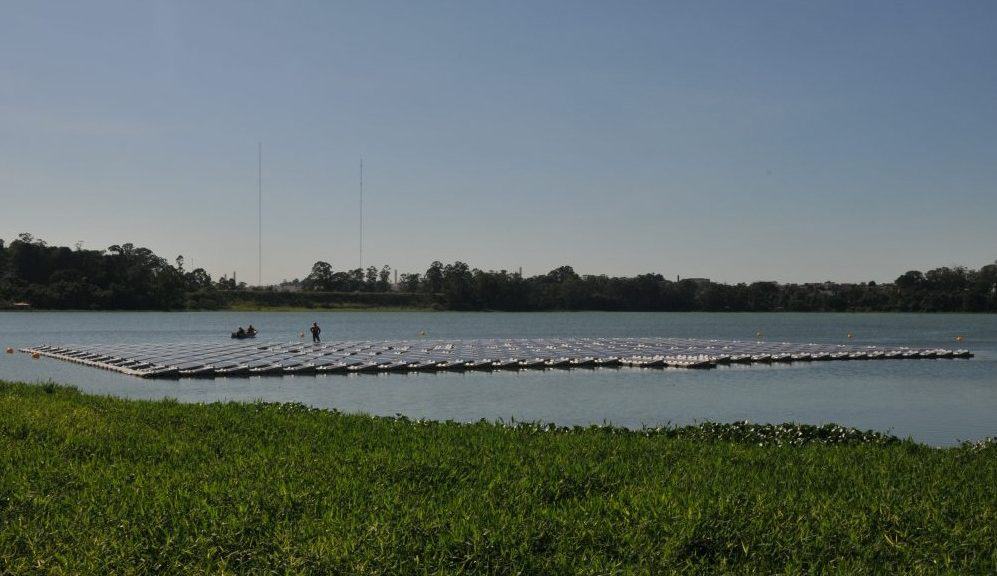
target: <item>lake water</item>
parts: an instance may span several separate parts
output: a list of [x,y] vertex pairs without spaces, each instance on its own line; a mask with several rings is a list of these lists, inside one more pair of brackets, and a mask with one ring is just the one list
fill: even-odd
[[86,312],[0,312],[0,346],[134,342],[227,341],[234,327],[251,323],[261,329],[261,341],[292,341],[315,320],[323,327],[323,340],[416,338],[423,329],[432,338],[653,336],[752,340],[759,330],[771,341],[901,345],[971,349],[977,357],[967,360],[909,360],[799,363],[786,365],[722,367],[706,371],[623,368],[593,370],[230,378],[209,380],[145,380],[50,359],[33,360],[25,354],[0,355],[0,379],[68,383],[85,391],[134,398],[176,398],[183,401],[255,400],[299,402],[320,407],[377,414],[466,421],[481,419],[554,422],[563,425],[605,423],[631,427],[718,421],[837,423],[860,428],[881,430],[938,446],[997,435],[997,315],[635,313],[281,312],[255,313],[225,312],[166,313]]

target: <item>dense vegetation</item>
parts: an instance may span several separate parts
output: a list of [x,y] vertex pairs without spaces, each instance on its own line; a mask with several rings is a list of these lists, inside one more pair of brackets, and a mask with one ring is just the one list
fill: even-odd
[[531,425],[428,423],[313,410],[298,405],[234,404],[199,405],[125,400],[83,395],[67,387],[0,383],[0,573],[325,573],[376,574],[845,573],[932,573],[993,574],[997,569],[997,446],[993,442],[943,449],[835,427],[720,425],[632,432],[600,427],[567,430]]
[[[645,274],[632,277],[610,277],[602,275],[579,275],[567,265],[542,275],[524,277],[517,273],[473,269],[461,262],[445,265],[435,261],[424,274],[403,274],[398,286],[403,291],[439,294],[443,303],[450,309],[527,311],[540,310],[689,311],[865,311],[969,312],[997,311],[997,263],[975,270],[959,267],[907,272],[891,284],[864,283],[842,284],[829,282],[808,284],[782,284],[774,282],[728,285],[702,279],[668,280],[659,274]],[[322,290],[340,288],[335,275],[329,277],[319,263],[300,285],[304,290]]]
[[505,271],[481,271],[459,261],[446,265],[434,261],[424,274],[402,274],[395,285],[389,266],[337,271],[327,262],[317,262],[305,279],[284,282],[277,286],[249,288],[225,276],[215,281],[204,269],[185,270],[182,255],[172,263],[148,250],[131,244],[116,245],[102,251],[49,246],[25,233],[8,245],[0,241],[0,308],[24,301],[37,308],[78,309],[170,309],[223,308],[232,305],[330,307],[431,307],[462,310],[510,310],[751,311],[856,311],[997,312],[997,263],[975,270],[959,267],[907,272],[889,284],[864,283],[850,284],[831,283],[787,284],[769,282],[729,285],[703,279],[667,280],[660,274],[617,277],[578,274],[568,265],[531,278]]
[[102,251],[50,246],[28,234],[23,234],[7,246],[0,239],[0,303],[26,302],[37,308],[78,309],[178,309],[186,306],[190,297],[215,288],[211,278],[203,269],[184,271],[182,256],[173,265],[148,249],[129,244],[115,245]]

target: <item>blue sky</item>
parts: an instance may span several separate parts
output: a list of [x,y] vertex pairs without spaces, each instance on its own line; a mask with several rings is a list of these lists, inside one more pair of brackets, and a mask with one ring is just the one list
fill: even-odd
[[963,264],[975,267],[997,260],[997,3],[989,2],[460,2],[7,3],[0,19],[0,238],[28,231],[53,243],[101,248],[128,240],[219,274],[237,270],[241,279],[256,280],[257,141],[264,145],[264,282],[304,275],[319,258],[340,269],[358,266],[358,162],[365,161],[365,262],[421,272],[434,259],[537,274],[566,263],[583,273],[631,274],[649,272],[733,281],[891,280],[906,270]]

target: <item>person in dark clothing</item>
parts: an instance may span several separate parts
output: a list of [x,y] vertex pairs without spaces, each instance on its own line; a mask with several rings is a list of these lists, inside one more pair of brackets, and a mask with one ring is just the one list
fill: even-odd
[[318,322],[314,322],[310,329],[314,343],[318,343],[321,341],[320,338],[321,329],[317,323]]

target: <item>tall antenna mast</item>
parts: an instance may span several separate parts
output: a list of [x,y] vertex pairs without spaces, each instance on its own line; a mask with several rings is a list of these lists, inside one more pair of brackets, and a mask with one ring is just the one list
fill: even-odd
[[363,159],[361,155],[360,162],[360,245],[359,249],[360,265],[361,272],[363,270],[363,226],[364,222],[363,207]]
[[257,228],[256,231],[259,242],[257,249],[256,274],[257,272],[256,282],[258,286],[263,286],[263,142],[259,142],[257,145],[256,183],[259,190],[259,201],[257,205],[256,224]]

